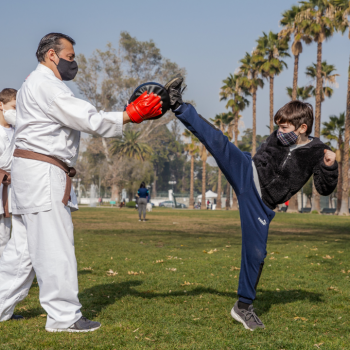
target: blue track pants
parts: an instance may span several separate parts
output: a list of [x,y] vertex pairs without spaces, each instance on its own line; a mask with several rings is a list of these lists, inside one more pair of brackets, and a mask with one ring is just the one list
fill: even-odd
[[206,120],[198,115],[194,107],[188,104],[184,104],[175,111],[176,117],[202,142],[210,153],[215,159],[218,165],[236,193],[238,200],[240,212],[242,236],[242,243],[241,266],[238,293],[240,301],[251,304],[255,298],[256,294],[256,289],[267,252],[266,249],[269,225],[274,217],[275,213],[265,205],[258,193],[253,180],[253,172],[252,161],[250,153],[241,151],[231,143],[225,135],[219,130],[214,127]]

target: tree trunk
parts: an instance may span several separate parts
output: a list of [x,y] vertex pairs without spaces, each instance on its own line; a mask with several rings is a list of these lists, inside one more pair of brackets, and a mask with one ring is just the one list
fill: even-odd
[[298,75],[298,70],[299,58],[299,54],[294,56],[294,65],[293,82],[293,87],[292,96],[292,100],[297,100],[297,93]]
[[206,195],[205,197],[206,191],[206,160],[203,160],[202,163],[202,194],[201,209],[206,209],[207,205],[206,204]]
[[[315,118],[315,137],[320,137],[321,114],[322,92],[322,78],[321,74],[322,66],[322,43],[320,40],[317,44],[317,55],[316,78],[316,95]],[[315,186],[313,184],[313,191],[312,210],[320,211],[320,196],[316,190]]]
[[342,196],[342,161],[341,161],[339,162],[338,163],[338,176],[337,193],[337,200],[336,215],[340,215],[339,214],[341,208]]
[[119,187],[119,186],[114,184],[112,185],[111,194],[112,200],[115,200],[117,204],[118,203],[120,202],[119,193],[120,192]]
[[182,178],[182,187],[181,191],[184,193],[186,191],[185,186],[185,161],[184,163],[182,173],[183,173]]
[[274,114],[273,116],[274,104],[274,77],[272,76],[270,76],[270,134],[272,134],[274,130],[274,125],[273,120]]
[[[230,198],[230,190],[229,190],[228,191],[228,204],[230,209],[233,210],[238,210],[238,202],[237,197],[235,192],[232,187],[232,205],[231,207]],[[234,143],[237,148],[238,148],[238,134],[239,133],[235,134],[235,138]],[[237,126],[238,124],[238,115],[237,117]],[[228,186],[228,190],[229,188]],[[238,127],[237,128],[238,130]]]
[[228,181],[227,180],[226,191],[226,210],[229,210],[230,208],[230,185]]
[[253,105],[253,120],[252,141],[252,157],[255,155],[256,151],[256,91],[254,91],[252,95]]
[[193,199],[194,193],[194,157],[192,154],[191,159],[191,165],[190,182],[190,192],[189,205],[189,209],[193,209],[194,208],[193,203],[194,205],[194,197]]
[[320,137],[321,113],[321,109],[322,87],[322,75],[321,77],[322,69],[322,43],[320,40],[317,44],[317,57],[316,78],[316,96],[315,117],[315,137]]
[[298,211],[298,193],[295,194],[295,195],[290,198],[289,203],[288,212],[291,213],[297,213]]
[[154,178],[152,190],[152,196],[153,198],[157,197],[157,172],[158,164],[155,164],[154,169]]
[[346,116],[345,127],[344,140],[343,159],[342,166],[343,164],[342,175],[342,201],[340,210],[338,215],[349,215],[349,180],[348,176],[349,168],[349,152],[350,130],[350,62],[349,64],[348,78],[347,105]]
[[238,112],[235,113],[234,126],[234,130],[235,142],[235,146],[238,147],[238,137],[239,133],[238,124],[239,123]]
[[218,182],[217,197],[217,201],[216,208],[217,210],[221,210],[222,209],[221,200],[221,191],[222,191],[221,187],[222,181],[221,182],[222,173],[219,167],[218,170]]
[[320,195],[317,191],[315,187],[314,183],[313,181],[312,190],[312,201],[311,212],[314,211],[320,212],[321,208],[320,207]]

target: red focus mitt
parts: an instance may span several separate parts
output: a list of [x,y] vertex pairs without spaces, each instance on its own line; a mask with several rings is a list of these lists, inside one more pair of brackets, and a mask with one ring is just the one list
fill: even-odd
[[129,104],[126,108],[126,111],[132,122],[136,123],[140,123],[145,120],[162,114],[161,108],[162,104],[160,103],[161,97],[153,94],[154,93],[148,94],[146,90],[145,92],[134,101]]

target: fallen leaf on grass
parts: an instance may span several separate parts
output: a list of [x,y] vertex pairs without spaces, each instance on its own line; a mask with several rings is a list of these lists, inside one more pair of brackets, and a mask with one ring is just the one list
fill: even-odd
[[133,331],[134,332],[135,332],[140,329],[138,328]]
[[175,272],[177,269],[175,268],[166,268],[166,270],[167,270]]
[[146,340],[154,342],[156,341],[149,338],[145,337]]
[[90,267],[84,267],[83,270],[89,271],[93,271],[94,270]]
[[307,321],[308,320],[304,317],[294,317],[294,320],[298,320],[299,319],[303,321]]
[[110,276],[115,276],[119,273],[115,271],[114,271],[111,269],[107,271],[107,275]]
[[195,318],[192,320],[196,321],[200,319],[201,318]]
[[318,344],[314,344],[314,346],[318,347],[316,348],[321,348],[319,347],[325,343],[323,342],[322,342]]
[[317,248],[312,248],[310,250],[318,251],[317,250],[319,249]]
[[276,288],[276,291],[280,291],[280,289],[278,288]]
[[334,257],[329,256],[331,255],[327,255],[322,258],[324,259],[331,259]]
[[239,270],[240,270],[240,268],[233,266],[231,266],[230,271]]
[[337,291],[339,290],[335,287],[331,286],[326,289],[328,290],[332,290]]
[[268,259],[273,260],[278,260],[274,257],[271,257]]
[[344,251],[338,251],[338,253],[342,254]]
[[144,272],[142,271],[136,272],[132,271],[128,271],[128,274],[131,275],[135,275],[144,274]]
[[161,263],[165,262],[161,259],[162,260],[156,260],[156,263]]
[[216,249],[213,250],[212,248],[211,250],[207,252],[206,250],[203,250],[203,253],[212,254],[215,252],[219,251]]
[[183,286],[187,286],[193,284],[193,283],[188,282],[184,281],[184,283],[180,285]]
[[48,315],[44,314],[39,315],[42,317],[46,317]]
[[340,271],[343,273],[347,273],[346,272],[344,269]]
[[226,249],[227,248],[231,247],[231,245],[226,245]]
[[283,257],[286,259],[289,259],[289,257],[287,256]]

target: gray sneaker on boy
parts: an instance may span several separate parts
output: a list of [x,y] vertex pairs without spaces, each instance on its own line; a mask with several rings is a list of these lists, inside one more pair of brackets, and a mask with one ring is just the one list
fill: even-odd
[[245,329],[248,329],[252,331],[256,329],[257,328],[265,328],[264,324],[262,322],[256,314],[252,305],[249,306],[248,310],[238,308],[238,301],[237,301],[231,311],[231,316],[236,320],[244,325]]

